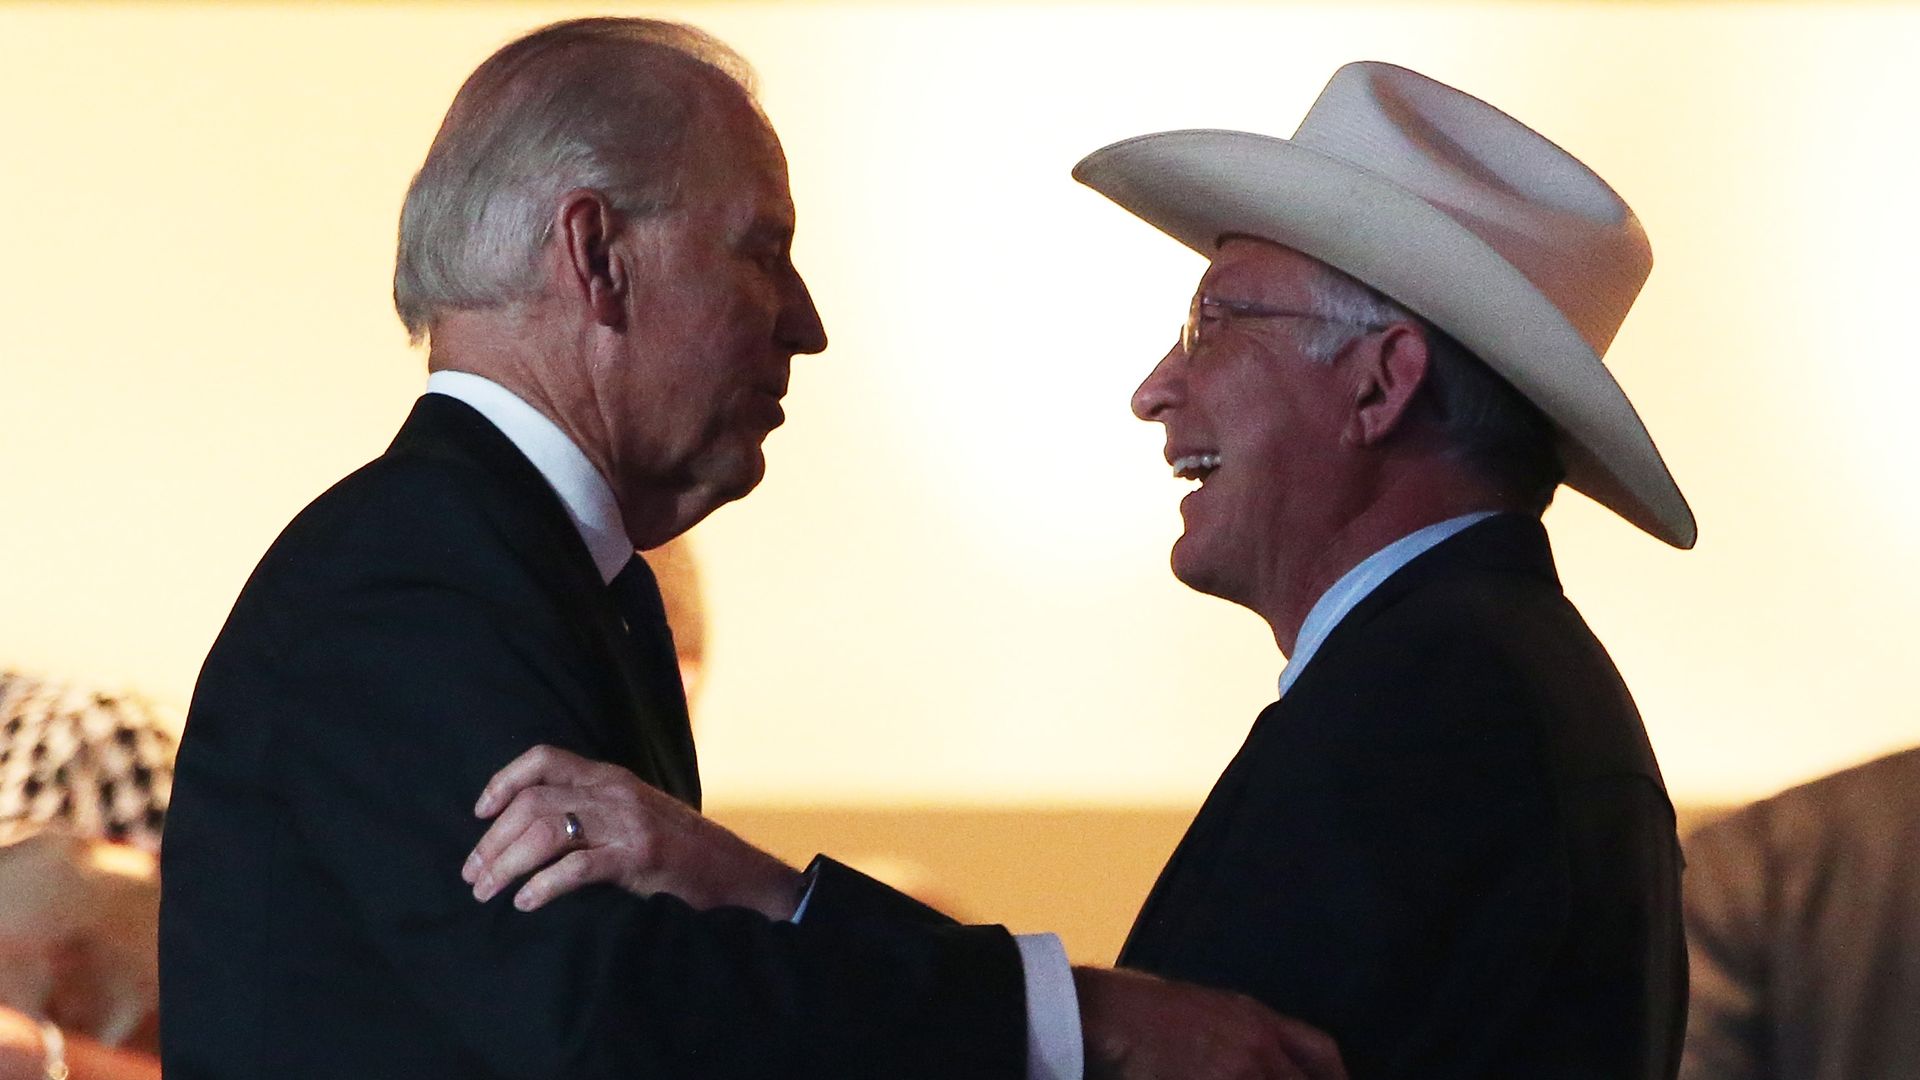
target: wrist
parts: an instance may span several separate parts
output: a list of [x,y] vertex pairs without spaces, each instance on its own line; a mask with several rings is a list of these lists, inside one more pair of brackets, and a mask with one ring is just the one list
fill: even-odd
[[809,876],[775,860],[770,859],[765,883],[759,891],[759,900],[754,906],[759,912],[776,921],[792,921],[808,888]]

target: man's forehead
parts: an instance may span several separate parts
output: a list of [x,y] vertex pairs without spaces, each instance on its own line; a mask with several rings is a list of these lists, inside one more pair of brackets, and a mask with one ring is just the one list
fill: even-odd
[[785,154],[776,133],[757,108],[741,94],[732,99],[708,102],[707,111],[689,134],[688,167],[693,187],[751,192],[753,199],[740,206],[745,216],[740,228],[755,227],[763,218],[785,223],[790,231],[793,213]]
[[1261,291],[1290,293],[1308,287],[1324,264],[1296,250],[1271,241],[1251,236],[1230,235],[1223,237],[1202,280],[1203,288],[1257,289]]

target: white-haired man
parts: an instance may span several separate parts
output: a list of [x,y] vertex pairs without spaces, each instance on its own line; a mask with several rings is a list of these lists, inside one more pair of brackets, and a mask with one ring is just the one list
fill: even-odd
[[[800,923],[790,874],[774,863],[753,877],[746,910],[695,911],[678,900],[597,888],[525,915],[496,887],[478,905],[458,869],[480,834],[472,797],[502,764],[539,742],[606,759],[697,807],[700,787],[686,708],[657,586],[634,549],[658,546],[758,483],[794,355],[825,348],[823,326],[789,254],[795,222],[781,149],[730,50],[689,27],[628,18],[557,23],[507,46],[480,66],[458,94],[403,207],[394,300],[409,331],[430,343],[430,385],[390,449],[304,510],[261,561],[206,662],[186,725],[164,858],[162,1051],[175,1080],[276,1077],[1022,1077],[1079,1061],[1080,1016],[1029,1037],[1027,1007],[1074,999],[1057,942],[939,922],[840,869]],[[1342,1076],[1325,1039],[1238,995],[1101,972],[1084,1010],[1086,1040],[1126,1055],[1124,1075],[1297,1076],[1292,1055],[1331,1062],[1314,1075]],[[559,806],[538,822],[545,833],[583,850],[597,819]]]
[[[1492,106],[1402,68],[1365,62],[1338,71],[1291,140],[1227,131],[1175,131],[1124,141],[1089,155],[1074,175],[1210,259],[1177,341],[1135,394],[1134,412],[1165,427],[1167,461],[1199,486],[1185,498],[1172,569],[1184,583],[1260,613],[1287,658],[1278,701],[1259,716],[1141,910],[1120,965],[1245,992],[1332,1034],[1356,1077],[1668,1077],[1676,1069],[1687,994],[1674,817],[1639,716],[1613,664],[1561,592],[1540,515],[1563,480],[1677,547],[1694,542],[1695,521],[1634,411],[1600,361],[1651,267],[1646,237],[1626,204],[1583,164]],[[711,835],[697,849],[675,842],[685,811],[651,797],[630,803],[620,832],[650,854],[629,887],[682,889],[705,903],[725,893]],[[489,809],[511,798],[564,796],[571,768],[512,766],[488,788]],[[540,859],[508,824],[483,840],[483,858]]]
[[1209,259],[1178,341],[1134,395],[1135,414],[1165,426],[1167,461],[1199,486],[1181,502],[1185,530],[1171,557],[1180,581],[1260,613],[1287,658],[1278,701],[1261,714],[1144,904],[1119,963],[1240,990],[1328,1029],[1360,1077],[1666,1077],[1676,1069],[1687,996],[1674,816],[1638,714],[1617,670],[1561,591],[1540,516],[1563,479],[1669,544],[1691,546],[1695,521],[1634,411],[1600,361],[1652,265],[1645,235],[1625,202],[1575,158],[1486,103],[1393,65],[1361,63],[1337,71],[1291,140],[1220,131],[1169,132],[1122,141],[1082,160],[1075,176]]

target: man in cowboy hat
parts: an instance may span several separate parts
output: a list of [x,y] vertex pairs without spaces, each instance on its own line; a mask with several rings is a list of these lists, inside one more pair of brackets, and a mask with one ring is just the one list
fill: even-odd
[[1658,1077],[1676,1068],[1687,992],[1673,811],[1638,714],[1614,665],[1561,591],[1540,517],[1560,482],[1584,491],[1659,539],[1686,548],[1696,537],[1692,516],[1632,407],[1599,360],[1650,269],[1650,250],[1634,214],[1602,180],[1552,143],[1485,103],[1397,66],[1361,62],[1338,70],[1291,140],[1227,131],[1174,131],[1122,141],[1086,157],[1074,176],[1209,259],[1180,338],[1134,395],[1135,414],[1164,425],[1174,473],[1199,484],[1180,504],[1186,529],[1171,554],[1177,578],[1263,615],[1287,659],[1278,701],[1259,716],[1140,912],[1120,964],[1243,991],[1334,1034],[1356,1076]]
[[[1221,131],[1171,132],[1122,141],[1082,160],[1075,176],[1210,259],[1178,341],[1134,395],[1134,412],[1167,428],[1167,460],[1198,487],[1181,503],[1186,528],[1171,557],[1180,580],[1262,614],[1287,658],[1278,701],[1260,715],[1154,888],[1119,959],[1121,966],[1239,990],[1331,1033],[1356,1077],[1667,1077],[1676,1068],[1687,994],[1674,817],[1638,714],[1614,665],[1561,592],[1540,515],[1565,481],[1671,545],[1692,545],[1694,520],[1635,413],[1599,360],[1650,269],[1649,246],[1629,207],[1580,162],[1489,105],[1402,68],[1362,62],[1338,70],[1292,140]],[[626,801],[633,863],[602,871],[637,891],[663,889],[718,903],[739,850],[666,799]],[[605,781],[585,763],[532,765],[522,759],[488,785],[493,807]],[[481,843],[481,857],[531,866],[552,857],[497,826]]]

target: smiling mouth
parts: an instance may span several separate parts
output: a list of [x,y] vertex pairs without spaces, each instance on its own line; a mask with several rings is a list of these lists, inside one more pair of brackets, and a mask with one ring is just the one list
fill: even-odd
[[1201,453],[1180,456],[1172,461],[1172,470],[1175,478],[1204,482],[1221,463],[1221,456],[1217,453]]

